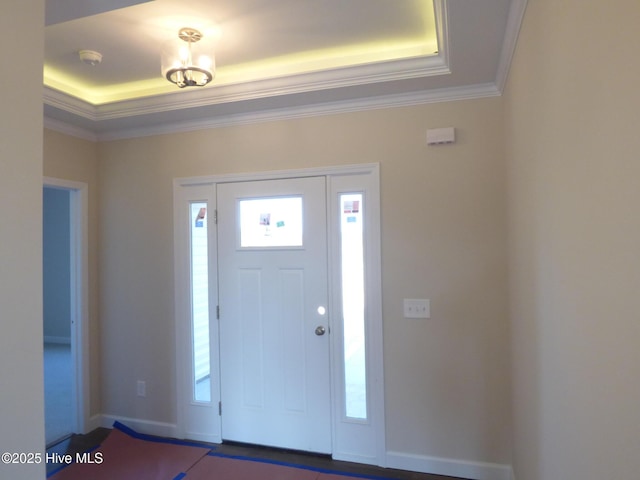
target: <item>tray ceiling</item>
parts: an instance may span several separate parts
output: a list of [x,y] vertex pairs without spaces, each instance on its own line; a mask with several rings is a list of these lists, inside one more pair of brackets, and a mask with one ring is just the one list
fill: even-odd
[[[394,105],[499,94],[524,6],[524,0],[215,0],[137,0],[47,0],[45,39],[44,92],[45,126],[101,140],[281,117],[307,115]],[[160,76],[161,45],[176,36],[180,27],[195,27],[215,40],[216,75],[211,85],[179,89]],[[81,62],[77,51],[84,49],[99,51],[104,57],[99,65],[91,66]]]

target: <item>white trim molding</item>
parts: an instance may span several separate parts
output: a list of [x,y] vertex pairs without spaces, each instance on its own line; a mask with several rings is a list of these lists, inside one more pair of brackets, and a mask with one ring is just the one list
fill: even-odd
[[[133,99],[94,105],[48,86],[44,86],[45,127],[66,134],[92,141],[107,141],[265,122],[388,108],[500,96],[505,86],[528,0],[513,0],[510,6],[502,46],[494,80],[489,82],[394,93],[385,87],[372,91],[357,98],[343,98],[334,92],[359,86],[366,90],[375,85],[389,85],[421,78],[425,79],[452,75],[448,4],[443,0],[434,0],[439,48],[437,55],[428,55],[299,74],[285,75],[253,81],[217,85],[215,89],[203,89],[159,94]],[[310,92],[316,92],[315,101],[286,100]],[[183,112],[193,108],[198,110],[197,117],[190,118]]]
[[139,433],[158,436],[168,438],[178,438],[176,425],[171,423],[153,421],[149,420],[121,416],[109,414],[102,414],[98,416],[100,426],[106,428],[112,428],[116,421],[123,424]]
[[504,90],[515,50],[527,5],[527,0],[512,0],[510,5],[505,34],[498,66],[496,74],[496,79],[495,83],[498,90],[502,93]]
[[55,131],[91,141],[107,141],[175,133],[276,121],[355,112],[379,109],[401,107],[500,96],[501,92],[494,83],[436,89],[406,93],[385,95],[366,98],[317,103],[299,106],[268,109],[243,113],[216,114],[208,115],[192,120],[181,119],[174,121],[170,119],[160,123],[148,125],[142,124],[127,125],[127,127],[95,132],[87,128],[75,126],[63,121],[45,116],[44,126]]
[[[178,133],[233,126],[312,117],[380,109],[410,106],[499,96],[500,92],[493,83],[486,84],[429,90],[418,92],[380,96],[370,98],[328,102],[292,107],[270,109],[258,112],[250,112],[238,114],[214,115],[194,120],[183,120],[175,122],[168,122],[147,126],[142,126],[96,134],[97,141],[107,141],[165,134]],[[46,124],[55,130],[55,124]]]
[[[389,450],[386,454],[386,467],[394,469],[477,480],[515,480],[515,475],[511,465],[472,461],[427,456]],[[89,424],[92,429],[97,427],[112,428],[116,420],[140,433],[168,438],[180,438],[176,424],[165,422],[161,422],[109,414],[102,414],[91,417]]]
[[478,480],[514,480],[513,471],[510,465],[481,462],[456,459],[434,457],[393,451],[387,452],[387,467],[417,472]]
[[45,114],[43,121],[44,128],[74,137],[89,141],[95,142],[99,140],[99,136],[89,129],[75,126],[63,121],[49,117]]
[[73,431],[81,433],[88,432],[90,396],[90,369],[89,326],[89,256],[88,224],[89,220],[88,207],[88,184],[81,182],[49,177],[43,177],[43,188],[54,188],[69,191],[70,195],[70,247],[72,254],[70,260],[71,286],[71,336],[70,340],[72,360],[72,410],[75,416],[73,420]]
[[[432,97],[430,90],[395,96],[396,86],[412,81],[450,76],[450,45],[448,3],[444,0],[434,0],[438,52],[425,51],[419,54],[395,59],[356,64],[328,69],[278,75],[247,81],[219,83],[213,88],[177,92],[166,87],[147,92],[135,98],[120,100],[106,97],[98,101],[86,101],[61,90],[61,85],[45,84],[43,94],[47,128],[82,138],[103,141],[256,122],[390,106],[398,99],[404,105],[404,97],[418,95],[411,103],[424,101],[421,97],[426,95],[429,102]],[[360,98],[353,99],[352,94],[339,93],[355,87],[364,87]],[[184,112],[189,109],[198,109],[197,120],[190,122]],[[315,100],[301,104],[299,96],[313,93]],[[437,91],[434,98],[450,98],[441,91]],[[405,92],[413,92],[415,88],[407,88]]]
[[438,54],[372,63],[348,67],[262,79],[256,81],[217,85],[216,88],[167,93],[95,105],[49,86],[44,85],[44,104],[95,122],[132,117],[239,102],[243,102],[271,97],[277,97],[378,83],[400,81],[409,79],[451,74],[446,61],[448,49],[445,44]]
[[[330,345],[332,389],[332,454],[335,459],[385,466],[385,430],[383,340],[380,261],[380,188],[379,164],[358,164],[352,165],[207,176],[174,179],[174,237],[176,249],[174,253],[175,280],[175,310],[178,417],[176,432],[179,437],[198,440],[194,426],[213,425],[206,429],[212,437],[222,440],[221,422],[217,412],[191,402],[184,392],[189,390],[186,373],[190,367],[186,362],[190,338],[185,334],[188,314],[188,281],[185,265],[185,236],[182,232],[185,202],[198,199],[215,206],[214,187],[223,183],[323,176],[328,179],[327,217],[333,226],[328,229],[330,271],[329,279],[330,311],[335,325],[339,325],[337,277],[340,252],[336,250],[340,210],[337,198],[340,192],[363,192],[367,200],[367,228],[365,232],[365,251],[367,266],[365,276],[366,288],[369,293],[366,308],[368,312],[365,333],[368,351],[373,352],[366,357],[368,413],[366,420],[353,421],[343,415],[344,386],[341,382],[343,358],[339,335],[330,335]],[[219,357],[219,338],[214,338],[211,344],[211,359]],[[213,392],[211,404],[216,404],[220,392]],[[218,379],[212,377],[212,384],[218,384]]]

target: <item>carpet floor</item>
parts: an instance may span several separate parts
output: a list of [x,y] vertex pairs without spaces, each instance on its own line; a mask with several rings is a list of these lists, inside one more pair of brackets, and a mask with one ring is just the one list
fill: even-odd
[[44,372],[45,412],[45,437],[47,446],[53,444],[72,433],[72,424],[71,391],[72,387],[71,368],[71,354],[70,345],[47,343],[44,346]]

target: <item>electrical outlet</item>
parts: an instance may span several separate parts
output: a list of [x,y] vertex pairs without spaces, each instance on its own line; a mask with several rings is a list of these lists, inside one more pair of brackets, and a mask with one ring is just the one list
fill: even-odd
[[426,299],[404,299],[404,318],[430,318],[430,300]]
[[140,397],[146,397],[146,382],[138,379],[137,384],[137,396]]

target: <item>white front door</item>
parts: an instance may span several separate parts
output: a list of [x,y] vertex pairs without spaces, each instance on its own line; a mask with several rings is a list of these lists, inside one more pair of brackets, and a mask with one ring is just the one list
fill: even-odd
[[220,327],[220,358],[222,413],[222,439],[324,453],[331,453],[329,334],[327,314],[327,234],[325,177],[304,178],[219,184],[217,189]]

